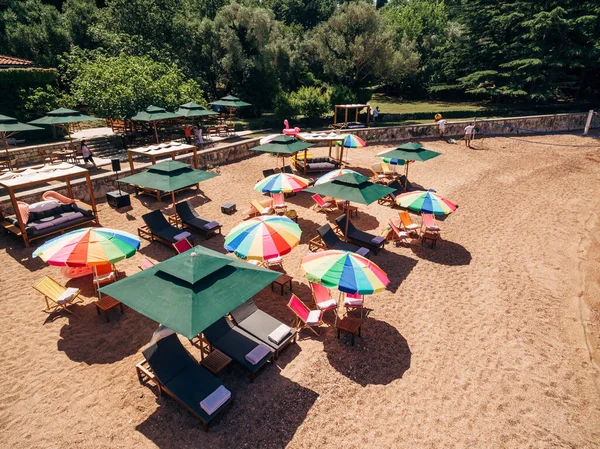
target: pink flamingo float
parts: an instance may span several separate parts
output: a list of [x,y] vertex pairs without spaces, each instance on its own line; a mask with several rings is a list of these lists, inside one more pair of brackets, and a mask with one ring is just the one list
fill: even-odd
[[300,132],[300,128],[298,127],[291,128],[289,127],[289,123],[287,119],[284,120],[285,127],[282,131],[284,135],[292,136],[297,134]]

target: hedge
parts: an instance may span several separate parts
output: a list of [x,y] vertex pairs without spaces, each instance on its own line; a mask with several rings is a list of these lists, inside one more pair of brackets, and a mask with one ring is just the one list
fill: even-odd
[[17,89],[30,87],[41,86],[54,83],[57,78],[57,71],[54,69],[19,68],[18,68],[16,69],[0,69],[0,86],[4,88],[9,86]]

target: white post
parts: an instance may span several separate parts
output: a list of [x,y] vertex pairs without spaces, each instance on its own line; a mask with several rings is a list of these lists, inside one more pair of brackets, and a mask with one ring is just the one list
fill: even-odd
[[593,110],[589,110],[587,119],[583,134],[586,135],[587,135],[590,127],[594,112]]

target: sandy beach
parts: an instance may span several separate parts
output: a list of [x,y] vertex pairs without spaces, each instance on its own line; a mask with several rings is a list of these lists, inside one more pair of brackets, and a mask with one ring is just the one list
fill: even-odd
[[[169,397],[156,398],[156,390],[138,383],[134,366],[158,324],[126,307],[124,315],[112,311],[110,324],[96,314],[91,278],[71,279],[67,285],[83,288],[84,304],[72,307],[73,315],[42,313],[44,299],[30,285],[47,274],[65,283],[58,269],[31,257],[33,250],[12,236],[0,235],[2,328],[3,341],[0,351],[0,448],[286,448],[600,448],[600,139],[564,135],[475,140],[473,150],[439,141],[423,141],[423,145],[444,155],[410,167],[411,182],[435,190],[461,207],[440,224],[442,239],[434,250],[414,242],[405,246],[389,245],[372,260],[387,272],[391,281],[387,291],[366,298],[369,313],[354,347],[347,335],[338,340],[334,328],[323,326],[319,338],[304,330],[297,344],[289,348],[251,384],[244,370],[232,364],[218,376],[236,396],[233,406],[204,433],[200,423]],[[261,170],[277,166],[275,157],[264,155],[217,168],[221,175],[200,184],[204,197],[194,191],[177,197],[190,200],[202,215],[222,222],[224,235],[240,222],[250,200],[261,198],[251,187],[262,177]],[[303,232],[301,245],[283,258],[285,271],[294,277],[293,291],[311,306],[310,291],[298,265],[318,227],[337,215],[314,212],[308,192],[289,197],[287,206],[297,211]],[[99,205],[101,225],[136,233],[144,213],[158,208],[171,213],[171,207],[148,196],[132,197],[132,209],[126,212],[112,210],[105,202]],[[400,210],[376,204],[358,207],[357,228],[378,234]],[[143,240],[139,254],[116,265],[125,276],[135,274],[144,256],[158,262],[176,254],[163,245]],[[266,288],[255,299],[260,308],[288,323],[294,318],[286,305],[289,295]],[[374,146],[348,152],[349,167],[367,174],[377,152],[393,146]],[[231,216],[221,214],[220,205],[228,200],[238,204],[238,212]],[[199,243],[224,253],[222,235]],[[185,341],[186,346],[197,359],[200,352]]]

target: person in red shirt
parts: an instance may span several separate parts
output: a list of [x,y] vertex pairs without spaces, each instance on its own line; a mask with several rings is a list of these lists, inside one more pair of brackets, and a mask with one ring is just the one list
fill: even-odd
[[189,146],[191,143],[191,131],[190,127],[186,124],[185,123],[184,132],[186,141]]

